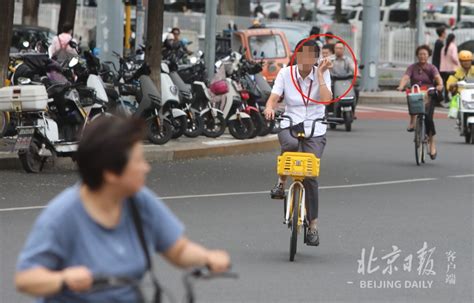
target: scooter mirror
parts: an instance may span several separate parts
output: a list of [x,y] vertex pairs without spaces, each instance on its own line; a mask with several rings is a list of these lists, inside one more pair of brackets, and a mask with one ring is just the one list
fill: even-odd
[[200,49],[197,54],[198,57],[201,58],[203,57],[203,53]]
[[256,49],[253,53],[253,57],[256,57],[257,56],[257,52]]
[[78,58],[77,57],[73,57],[69,62],[68,66],[71,68],[75,67],[79,62]]
[[260,57],[263,58],[265,57],[265,55],[264,51],[262,51]]

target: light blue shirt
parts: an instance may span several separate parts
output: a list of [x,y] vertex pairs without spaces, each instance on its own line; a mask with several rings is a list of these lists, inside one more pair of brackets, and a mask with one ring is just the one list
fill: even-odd
[[[84,207],[79,194],[80,185],[76,185],[67,189],[52,200],[38,218],[19,257],[17,265],[17,271],[22,271],[41,266],[55,271],[74,266],[84,266],[90,269],[93,274],[126,277],[141,279],[146,271],[146,261],[133,220],[128,199],[123,205],[120,223],[114,228],[106,228],[96,222],[89,216]],[[171,248],[182,235],[184,231],[184,226],[164,204],[164,203],[147,188],[143,188],[134,196],[142,220],[145,237],[151,252],[163,252]],[[37,302],[134,302],[135,295],[130,288],[100,291],[92,294],[77,294],[69,291],[65,291],[51,298],[41,298]]]

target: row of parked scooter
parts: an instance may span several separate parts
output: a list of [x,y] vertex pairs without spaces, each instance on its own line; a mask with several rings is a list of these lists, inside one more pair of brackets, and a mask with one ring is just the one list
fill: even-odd
[[248,62],[238,51],[216,62],[216,76],[209,85],[202,79],[206,72],[201,52],[188,64],[184,64],[179,52],[170,53],[161,63],[161,89],[158,89],[150,77],[151,71],[144,59],[144,48],[136,54],[126,58],[116,53],[119,63],[118,69],[112,62],[102,62],[90,52],[83,52],[83,58],[72,57],[61,64],[49,59],[45,54],[25,54],[11,59],[11,86],[0,89],[0,111],[8,112],[10,125],[5,135],[17,135],[14,149],[18,154],[24,168],[28,172],[40,172],[47,159],[53,156],[72,156],[77,148],[78,137],[86,124],[102,115],[139,116],[147,122],[148,140],[155,144],[164,144],[172,138],[183,136],[194,137],[201,135],[209,137],[220,137],[228,129],[231,135],[238,139],[245,139],[268,134],[274,127],[273,123],[264,119],[262,114],[264,103],[272,89],[261,75],[261,64]]

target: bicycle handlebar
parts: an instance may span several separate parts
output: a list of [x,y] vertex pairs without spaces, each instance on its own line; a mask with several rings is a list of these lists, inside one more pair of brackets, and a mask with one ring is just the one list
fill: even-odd
[[324,118],[312,119],[307,119],[295,125],[294,126],[293,120],[290,116],[286,115],[282,115],[276,119],[280,121],[287,119],[290,123],[289,130],[290,128],[290,135],[294,138],[298,139],[298,135],[294,136],[294,131],[303,132],[303,134],[305,129],[304,124],[304,122],[309,121],[313,121],[312,123],[312,127],[310,135],[306,138],[312,138],[314,134],[315,126],[317,122],[321,122],[323,124],[344,123],[344,119],[342,118],[330,118],[330,122],[327,116],[322,117]]
[[186,273],[184,277],[187,278],[209,279],[218,278],[238,278],[238,274],[237,273],[229,272],[218,273],[214,273],[207,267],[200,267],[192,270]]

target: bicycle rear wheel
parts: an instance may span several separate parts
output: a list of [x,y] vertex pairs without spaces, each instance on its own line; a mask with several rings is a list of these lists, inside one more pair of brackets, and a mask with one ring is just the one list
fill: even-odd
[[415,130],[415,137],[414,141],[415,145],[415,155],[416,165],[420,165],[423,155],[423,136],[422,138],[423,132],[423,120],[421,116],[422,115],[417,115],[416,119]]
[[299,208],[302,202],[301,199],[302,195],[300,186],[296,186],[293,188],[292,201],[292,217],[291,226],[290,249],[290,254],[289,259],[290,261],[294,261],[294,259],[297,249],[298,225],[299,212]]

